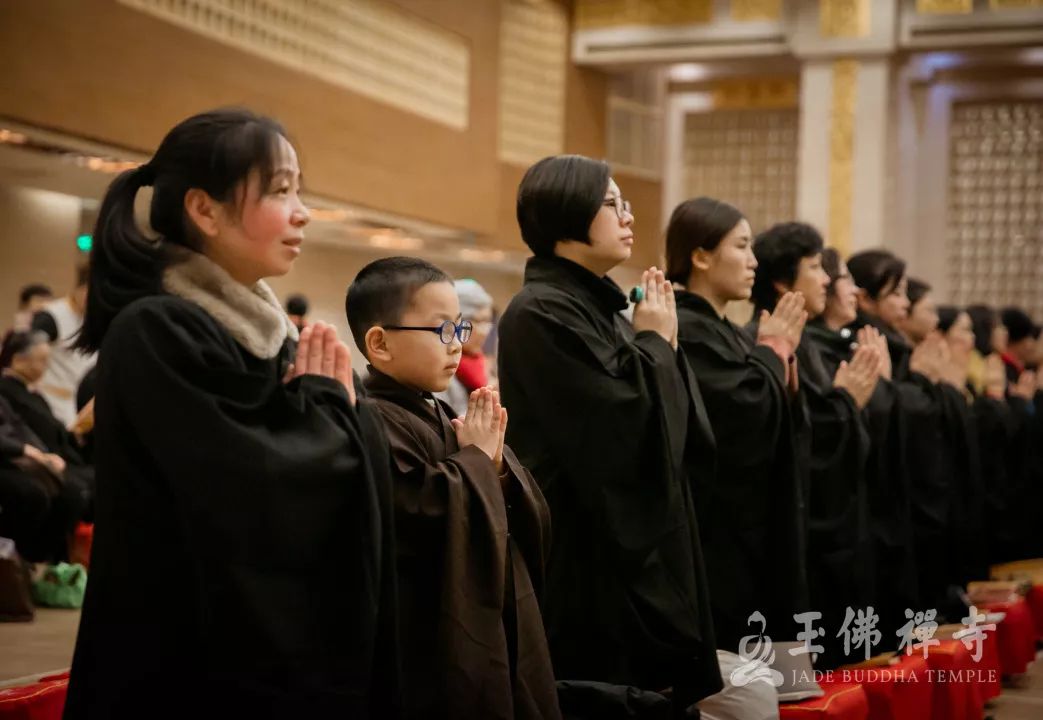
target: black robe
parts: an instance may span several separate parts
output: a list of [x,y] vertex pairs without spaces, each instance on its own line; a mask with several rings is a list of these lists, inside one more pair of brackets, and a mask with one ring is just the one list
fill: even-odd
[[620,313],[628,303],[616,284],[562,258],[531,258],[526,265],[524,286],[508,306],[500,322],[499,374],[503,401],[509,412],[508,441],[538,481],[551,508],[554,530],[543,609],[556,675],[561,680],[596,681],[657,691],[672,687],[675,712],[721,689],[701,548],[686,464],[704,474],[712,473],[713,438],[694,379],[682,355],[654,331],[636,333]]
[[21,379],[8,375],[0,377],[0,396],[4,397],[25,423],[42,442],[46,451],[59,455],[66,463],[66,475],[70,481],[79,485],[86,499],[86,511],[84,519],[90,522],[92,514],[90,508],[94,490],[94,469],[74,435],[54,415],[49,405],[43,396],[29,389]]
[[396,700],[393,544],[386,441],[372,412],[351,405],[344,387],[332,379],[310,375],[282,384],[292,342],[275,358],[261,359],[249,353],[201,307],[175,296],[159,295],[136,301],[117,315],[101,348],[96,401],[96,464],[98,489],[91,572],[72,668],[65,717],[141,718],[228,717],[388,717]]
[[1017,424],[1014,410],[1006,399],[993,398],[983,395],[976,398],[973,408],[981,455],[983,494],[983,528],[985,544],[984,552],[986,564],[998,564],[1018,559],[1016,549],[1016,526],[1014,520],[1016,509],[1010,495],[1011,482],[1009,453],[1016,434]]
[[[984,514],[985,491],[983,480],[977,420],[969,391],[961,390],[947,383],[940,383],[939,388],[942,428],[950,475],[950,507],[947,538],[948,549],[945,562],[946,580],[949,586],[963,589],[970,581],[988,579],[988,567],[985,557]],[[952,622],[959,622],[963,616],[953,617],[958,606],[951,606],[948,619]],[[949,597],[956,591],[950,590]]]
[[844,655],[842,638],[837,635],[845,620],[847,608],[857,609],[872,605],[875,594],[872,545],[869,527],[868,495],[865,472],[870,450],[870,438],[866,418],[847,391],[832,387],[836,369],[829,366],[813,330],[807,329],[796,352],[799,370],[800,398],[810,432],[804,441],[808,482],[808,568],[810,603],[813,609],[823,613],[822,625],[827,631],[821,642],[825,649],[815,665],[820,668],[832,668],[853,660]]
[[[879,628],[894,633],[906,623],[904,612],[908,608],[917,609],[919,600],[916,558],[913,540],[912,504],[909,471],[906,459],[906,436],[908,421],[901,404],[899,388],[895,382],[881,378],[862,414],[870,440],[864,475],[866,488],[872,555],[873,574],[871,604],[881,618]],[[852,360],[855,329],[868,324],[864,318],[862,323],[836,333],[818,320],[807,323],[805,333],[819,348],[825,371],[833,377],[841,362]],[[899,642],[886,635],[881,641],[881,649],[893,648]]]
[[1038,513],[1043,477],[1041,458],[1043,451],[1043,414],[1040,393],[1032,401],[1008,394],[1004,427],[1003,448],[1006,482],[1004,490],[1005,518],[1007,525],[1001,536],[1002,562],[1039,557],[1041,548]]
[[45,453],[52,452],[4,396],[0,394],[0,535],[14,540],[21,555],[29,562],[60,562],[68,559],[67,537],[83,517],[90,500],[90,490],[71,467],[60,477],[24,458],[25,445],[30,445]]
[[[905,419],[905,454],[910,480],[913,533],[918,581],[919,600],[926,608],[937,608],[945,604],[948,585],[952,582],[950,556],[951,532],[955,495],[960,483],[956,478],[958,464],[966,467],[968,451],[956,444],[958,436],[946,432],[947,405],[951,413],[954,389],[942,383],[936,383],[910,369],[912,349],[898,333],[878,320],[867,318],[885,335],[892,358],[893,377]],[[948,617],[948,621],[959,622],[959,618]],[[953,430],[959,421],[953,420]]]
[[797,431],[782,361],[769,347],[755,344],[744,331],[719,315],[703,297],[687,292],[677,292],[679,341],[696,375],[717,443],[717,472],[692,476],[703,543],[707,550],[707,566],[716,635],[721,649],[738,652],[741,638],[751,634],[748,617],[758,610],[767,620],[766,634],[777,640],[793,640],[798,630],[792,615],[809,610],[807,592],[805,491],[798,465]]
[[530,475],[507,446],[503,451],[509,485],[503,490],[492,460],[475,446],[460,448],[450,418],[456,416],[451,407],[430,395],[408,388],[371,366],[365,385],[368,399],[382,416],[389,439],[396,512],[396,544],[403,657],[403,704],[408,718],[560,719],[553,673],[536,593],[542,588],[544,561],[550,545],[550,510]]

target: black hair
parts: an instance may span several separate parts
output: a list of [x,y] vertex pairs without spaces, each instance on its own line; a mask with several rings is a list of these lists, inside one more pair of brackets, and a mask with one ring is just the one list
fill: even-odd
[[993,332],[999,320],[997,312],[992,308],[983,304],[975,304],[967,307],[966,311],[971,319],[975,336],[975,346],[978,352],[984,357],[993,353],[992,342]]
[[874,300],[880,299],[885,291],[892,292],[905,276],[906,268],[905,262],[887,250],[878,249],[859,252],[849,258],[847,266],[856,284],[861,288]]
[[299,294],[293,294],[287,298],[285,308],[288,315],[292,315],[303,316],[307,314],[309,309],[309,302],[306,296]]
[[814,227],[805,223],[789,222],[775,225],[758,235],[752,247],[758,263],[752,293],[752,299],[757,310],[773,310],[779,297],[775,282],[791,286],[796,282],[801,260],[823,253],[824,245],[822,237]]
[[560,155],[542,159],[527,170],[518,188],[516,211],[519,226],[523,240],[536,256],[546,257],[553,255],[556,244],[564,239],[589,243],[589,228],[603,205],[610,178],[610,169],[607,163],[579,155]]
[[[200,241],[184,210],[184,197],[190,189],[199,188],[219,202],[238,203],[239,192],[253,171],[259,171],[262,187],[266,189],[274,173],[280,137],[286,133],[276,121],[244,109],[228,108],[199,114],[186,119],[167,133],[150,162],[120,174],[110,185],[103,200],[93,235],[86,311],[83,326],[75,344],[85,351],[97,351],[112,321],[122,308],[139,298],[160,293],[161,274],[169,260],[169,247],[174,244],[201,251]],[[134,200],[140,188],[154,186],[148,222],[159,238],[148,238],[134,220]]]
[[918,303],[932,290],[932,286],[921,280],[910,277],[907,282],[907,294],[910,304],[910,309]]
[[831,297],[835,295],[836,291],[835,284],[840,277],[841,273],[841,257],[839,253],[835,248],[828,247],[823,249],[822,254],[822,267],[831,281],[827,289],[827,296]]
[[951,329],[961,314],[965,311],[955,306],[947,305],[937,307],[937,312],[939,320],[937,328],[942,332],[946,333]]
[[452,282],[451,277],[438,267],[422,259],[411,257],[396,256],[376,260],[365,266],[357,275],[347,290],[345,308],[350,330],[357,346],[361,352],[366,353],[365,336],[371,327],[399,324],[402,315],[408,308],[417,290],[428,284],[436,282]]
[[49,342],[48,337],[43,333],[31,331],[9,331],[3,338],[0,350],[0,369],[5,369],[10,367],[15,356],[23,354],[39,344],[45,344]]
[[1035,339],[1039,337],[1040,329],[1026,312],[1018,307],[1010,306],[1001,311],[1001,321],[1008,331],[1009,342],[1016,343],[1026,338]]
[[666,232],[666,276],[672,282],[687,285],[692,271],[691,255],[695,250],[702,249],[712,253],[723,239],[745,218],[737,208],[725,202],[707,197],[698,197],[682,202],[673,210]]
[[22,288],[19,293],[19,307],[25,307],[30,301],[36,297],[53,297],[53,291],[49,286],[37,283],[28,285]]

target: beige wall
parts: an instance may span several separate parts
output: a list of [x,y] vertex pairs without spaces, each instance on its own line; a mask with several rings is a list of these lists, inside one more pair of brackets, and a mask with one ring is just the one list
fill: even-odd
[[[470,124],[466,131],[457,131],[242,52],[117,4],[114,0],[41,0],[0,5],[0,116],[148,153],[174,123],[194,112],[225,104],[244,104],[283,120],[299,149],[309,192],[475,232],[478,245],[524,252],[515,217],[515,194],[525,168],[500,162],[497,153],[497,100],[499,3],[491,0],[393,0],[405,10],[462,36],[471,48]],[[7,202],[0,206],[0,222],[6,230],[0,241],[0,308],[22,283],[39,279],[66,287],[77,228],[56,228],[60,214],[35,211],[40,204]],[[303,290],[312,301],[316,317],[337,323],[344,331],[343,298],[347,283],[365,263],[386,253],[341,249],[310,244],[291,275],[272,282],[280,296]],[[570,65],[567,72],[565,150],[598,158],[606,156],[606,74]],[[630,267],[648,267],[661,254],[660,183],[617,175],[617,180],[634,206],[639,239]],[[502,308],[521,285],[521,267],[512,272],[439,262],[456,277],[470,276],[484,283]],[[11,251],[11,237],[32,231],[55,240]]]
[[17,295],[21,287],[29,283],[40,282],[47,284],[58,294],[63,294],[70,289],[74,281],[75,264],[83,259],[76,247],[75,240],[80,231],[81,201],[77,198],[61,194],[4,185],[0,184],[0,333],[8,329],[17,306]]
[[149,153],[173,124],[193,113],[221,105],[242,104],[283,120],[299,148],[308,186],[319,194],[490,235],[496,231],[498,182],[496,97],[499,3],[480,0],[435,3],[430,0],[396,0],[404,9],[463,36],[471,50],[470,123],[467,131],[457,131],[247,54],[107,0],[38,0],[0,3],[0,115]]

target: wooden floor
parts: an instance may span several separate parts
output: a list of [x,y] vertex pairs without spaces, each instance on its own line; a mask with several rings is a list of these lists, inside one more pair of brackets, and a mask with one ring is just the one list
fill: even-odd
[[986,709],[986,713],[996,720],[1043,720],[1043,654],[1037,654],[1037,660],[1030,667],[1027,673],[1012,683],[1005,683],[1002,695],[990,702]]
[[67,669],[71,663],[73,648],[78,627],[80,614],[78,610],[42,609],[37,609],[36,618],[32,623],[16,623],[0,622],[0,686],[10,684],[14,680]]
[[[0,687],[16,684],[39,675],[63,670],[69,667],[79,620],[79,611],[39,609],[34,623],[0,623]],[[997,720],[1043,720],[1043,653],[1025,675],[1010,683],[1005,683],[1003,694],[987,705],[986,714]]]

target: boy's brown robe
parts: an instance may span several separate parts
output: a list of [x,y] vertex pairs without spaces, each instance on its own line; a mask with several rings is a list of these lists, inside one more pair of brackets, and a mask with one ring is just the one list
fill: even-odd
[[[402,385],[372,367],[364,386],[370,402],[380,411],[389,437],[395,500],[405,706],[407,716],[430,718],[560,718],[552,669],[537,598],[550,539],[550,517],[547,504],[531,476],[507,447],[503,453],[510,477],[506,498],[494,464],[477,446],[459,447],[450,419],[454,414],[448,405]],[[504,604],[512,589],[516,602]]]

